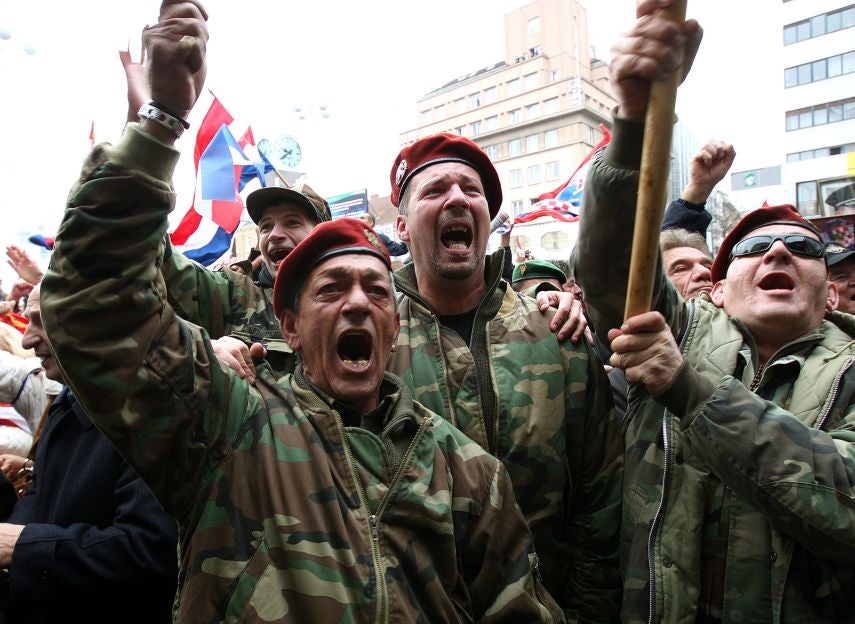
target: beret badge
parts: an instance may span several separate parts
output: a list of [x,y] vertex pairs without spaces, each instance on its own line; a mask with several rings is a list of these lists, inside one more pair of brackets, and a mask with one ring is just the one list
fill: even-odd
[[396,172],[395,180],[397,185],[400,186],[406,174],[407,170],[407,161],[403,158],[400,163]]

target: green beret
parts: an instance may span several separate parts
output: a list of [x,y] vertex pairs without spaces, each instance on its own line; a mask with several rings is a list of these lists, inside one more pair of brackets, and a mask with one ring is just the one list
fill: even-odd
[[513,271],[512,280],[512,285],[522,280],[535,279],[556,279],[562,284],[567,280],[566,276],[558,267],[549,262],[541,260],[529,260],[516,265]]

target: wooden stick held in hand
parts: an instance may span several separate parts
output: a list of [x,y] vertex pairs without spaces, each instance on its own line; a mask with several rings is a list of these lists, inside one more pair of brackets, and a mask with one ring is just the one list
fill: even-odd
[[[625,319],[651,309],[654,280],[659,246],[659,233],[665,207],[666,193],[670,162],[670,153],[677,88],[681,80],[681,72],[677,69],[667,81],[656,81],[651,84],[648,107],[646,114],[634,234],[632,246],[625,309]],[[663,11],[663,15],[680,22],[685,20],[687,0],[677,0]]]

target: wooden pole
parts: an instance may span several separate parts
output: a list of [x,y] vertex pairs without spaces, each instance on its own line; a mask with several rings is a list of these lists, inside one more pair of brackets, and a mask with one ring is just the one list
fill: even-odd
[[[633,238],[625,307],[625,319],[650,310],[652,302],[654,280],[659,251],[659,234],[665,206],[667,184],[670,166],[670,154],[677,88],[682,78],[682,69],[677,69],[668,81],[655,81],[651,84],[644,132],[634,234]],[[675,0],[672,5],[662,10],[663,15],[681,23],[685,20],[687,0]]]

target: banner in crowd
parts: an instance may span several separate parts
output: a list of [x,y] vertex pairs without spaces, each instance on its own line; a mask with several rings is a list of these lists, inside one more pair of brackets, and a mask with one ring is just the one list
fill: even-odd
[[265,174],[273,170],[273,166],[257,149],[251,128],[247,128],[240,140],[236,140],[229,127],[234,118],[215,97],[199,127],[194,147],[194,166],[196,174],[196,184],[190,208],[170,235],[171,242],[180,253],[208,267],[229,250],[233,234],[240,222],[245,210],[242,194],[251,184],[260,187],[265,185]]
[[577,211],[581,207],[585,181],[593,155],[600,149],[609,143],[611,136],[606,127],[601,124],[600,129],[604,137],[593,148],[564,183],[553,191],[541,194],[539,198],[540,202],[532,206],[532,210],[544,208],[546,205],[538,207],[540,203],[546,200],[557,200],[567,203]]
[[341,217],[356,217],[360,214],[368,211],[369,206],[368,201],[367,189],[360,190],[325,198],[330,206],[331,216],[333,219]]

